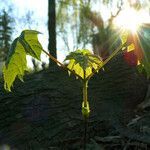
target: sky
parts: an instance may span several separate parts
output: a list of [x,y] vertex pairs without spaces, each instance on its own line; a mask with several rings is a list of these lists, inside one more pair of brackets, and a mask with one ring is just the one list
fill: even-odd
[[[48,37],[47,24],[48,6],[48,0],[10,0],[9,2],[6,0],[4,0],[4,2],[2,6],[1,4],[1,9],[4,8],[7,10],[10,4],[13,4],[13,8],[12,13],[13,11],[14,18],[17,18],[15,24],[17,28],[16,29],[13,35],[14,39],[20,34],[22,30],[29,29],[29,26],[24,23],[20,23],[23,22],[20,20],[24,18],[27,11],[33,12],[33,14],[32,19],[34,20],[33,25],[30,26],[31,29],[39,31],[42,33],[39,37],[40,42],[45,50],[47,50],[48,42]],[[65,57],[65,51],[62,51],[63,47],[62,48],[63,44],[57,43],[57,47],[58,51],[57,50],[58,56],[58,60],[63,61]],[[41,57],[42,62],[44,62],[48,63],[48,57],[44,54],[42,54]],[[28,66],[31,67],[32,67],[32,63],[30,57],[28,57]],[[6,6],[5,4],[6,4],[5,1],[8,2]],[[57,40],[60,41],[60,39]]]
[[[21,23],[20,19],[24,18],[27,11],[33,12],[32,18],[34,21],[33,25],[30,26],[32,29],[37,30],[43,33],[43,34],[39,36],[39,39],[44,49],[47,50],[48,40],[47,23],[47,19],[48,9],[47,11],[48,5],[48,0],[7,0],[3,0],[3,5],[0,6],[1,7],[2,7],[8,8],[8,5],[13,4],[13,10],[12,10],[15,17],[19,19],[14,23],[16,23],[17,31],[13,34],[14,38],[20,34],[22,30],[29,28],[29,25],[25,24],[27,23]],[[63,42],[60,38],[61,37],[57,37],[57,52],[58,60],[63,61],[65,57],[65,55],[69,52],[65,50],[66,48]],[[93,5],[93,10],[97,10],[97,11],[101,10],[102,14],[102,16],[106,21],[110,16],[109,9],[104,6],[97,5]],[[145,17],[146,19],[144,20],[149,20],[150,23],[150,19],[148,11],[150,11],[147,9],[145,10],[143,10],[143,18]],[[48,62],[48,58],[43,55],[42,54],[42,59],[44,62]],[[150,9],[150,4],[149,0],[145,0],[149,6]],[[31,62],[29,58],[29,65],[31,66],[32,63]],[[70,43],[72,43],[71,39],[70,38]],[[136,0],[131,0],[134,1]],[[5,3],[6,2],[8,3]]]
[[[48,1],[46,0],[12,0],[13,5],[14,3],[15,9],[15,14],[20,16],[20,17],[25,15],[27,11],[28,10],[32,12],[33,12],[33,19],[37,25],[31,25],[31,29],[40,31],[40,32],[44,34],[40,35],[39,34],[39,39],[44,49],[47,50],[48,40],[48,34],[46,24],[47,24],[47,20],[48,8],[47,10],[48,5]],[[17,29],[19,29],[15,36],[18,36],[21,32],[23,30],[26,28],[27,29],[29,28],[28,25],[22,25],[24,26]],[[44,62],[48,63],[48,57],[47,57],[43,54],[42,53],[41,58],[42,62]],[[32,67],[32,63],[30,58],[28,55],[28,66],[31,67]],[[19,22],[17,22],[17,26],[20,27]]]

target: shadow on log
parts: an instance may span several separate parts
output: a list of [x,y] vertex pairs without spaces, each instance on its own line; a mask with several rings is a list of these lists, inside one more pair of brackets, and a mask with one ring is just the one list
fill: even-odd
[[[81,83],[73,77],[69,77],[67,73],[60,68],[55,67],[51,69],[42,71],[25,77],[25,82],[23,83],[17,81],[15,85],[12,93],[7,93],[3,90],[0,91],[0,144],[7,144],[18,149],[24,150],[36,149],[34,150],[47,149],[80,149],[82,144],[84,128],[83,120],[81,114],[82,90]],[[130,131],[126,132],[128,130],[126,125],[135,117],[135,112],[136,106],[142,102],[146,94],[147,88],[148,86],[146,78],[138,73],[136,69],[127,65],[122,59],[122,55],[118,55],[106,65],[104,69],[94,76],[89,83],[89,100],[91,108],[91,113],[88,125],[88,140],[97,136],[102,137],[110,135],[117,134],[130,139]],[[131,137],[132,140],[137,140],[139,134],[135,133],[135,137]],[[132,135],[136,131],[131,131]],[[1,83],[1,90],[3,85]],[[143,137],[141,141],[144,142]],[[148,143],[146,139],[145,143]],[[150,136],[145,136],[149,138]]]

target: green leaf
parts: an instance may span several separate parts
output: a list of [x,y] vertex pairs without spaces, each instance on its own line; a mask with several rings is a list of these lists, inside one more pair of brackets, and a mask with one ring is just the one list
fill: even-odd
[[98,56],[92,54],[89,50],[84,49],[82,50],[77,50],[73,52],[72,52],[67,56],[65,60],[69,60],[69,63],[67,67],[71,70],[73,71],[83,79],[87,79],[89,75],[93,74],[92,73],[92,70],[96,70],[101,67],[103,63]]
[[4,88],[9,91],[11,91],[11,87],[13,84],[13,83],[17,76],[19,77],[19,79],[23,80],[23,78],[22,78],[24,74],[24,73],[27,69],[26,53],[23,46],[22,45],[19,41],[17,37],[12,44],[10,49],[6,63],[3,69],[4,83],[5,81],[4,86]]
[[38,40],[38,36],[36,35],[40,34],[40,32],[33,30],[24,30],[21,34],[19,38],[20,42],[21,42],[25,49],[27,54],[30,55],[35,58],[39,60],[40,60],[41,51],[43,50],[42,46]]
[[3,69],[4,83],[4,88],[9,91],[11,91],[11,87],[17,76],[21,81],[23,81],[23,77],[26,70],[27,72],[27,64],[26,55],[29,55],[39,60],[40,60],[41,51],[43,50],[43,49],[40,43],[39,43],[37,35],[39,34],[39,32],[34,30],[24,30],[19,37],[14,40],[10,48],[9,52],[5,65]]
[[129,31],[125,31],[121,33],[120,38],[121,36],[121,41],[122,45],[126,43],[128,38],[129,33],[127,32]]
[[142,49],[141,48],[143,55],[144,53],[144,55],[141,61],[140,60],[141,66],[142,68],[143,66],[143,71],[144,69],[146,73],[148,78],[150,78],[150,43],[149,45],[150,41],[150,37],[149,39],[150,35],[150,28],[146,26],[144,26],[139,30],[139,34],[138,34],[140,45]]

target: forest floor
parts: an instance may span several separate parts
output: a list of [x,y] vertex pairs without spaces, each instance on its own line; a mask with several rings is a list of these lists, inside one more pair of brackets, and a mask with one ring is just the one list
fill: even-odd
[[[14,147],[18,150],[60,150],[58,149],[67,150],[79,150],[83,149],[84,122],[81,113],[82,91],[81,82],[75,79],[72,74],[69,78],[68,73],[59,68],[56,67],[46,70],[27,75],[24,80],[24,83],[17,81],[11,93],[8,93],[3,90],[3,83],[0,84],[0,145],[7,144],[13,149]],[[87,150],[150,150],[150,110],[149,108],[150,104],[149,99],[150,89],[148,81],[144,76],[139,74],[136,69],[125,64],[121,57],[115,57],[105,68],[93,77],[89,83],[88,89],[89,93],[88,98],[90,103],[91,113],[88,121],[87,136]]]

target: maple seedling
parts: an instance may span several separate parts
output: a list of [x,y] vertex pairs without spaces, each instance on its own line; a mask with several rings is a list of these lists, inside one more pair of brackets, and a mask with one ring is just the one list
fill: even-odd
[[11,91],[11,86],[12,88],[14,82],[17,77],[22,81],[23,81],[23,77],[25,73],[28,69],[27,68],[27,63],[26,56],[29,55],[38,60],[42,60],[40,58],[42,51],[47,55],[60,66],[67,70],[69,74],[73,74],[79,79],[82,81],[83,89],[82,113],[83,117],[88,117],[90,112],[90,108],[88,100],[88,91],[87,93],[88,83],[89,79],[105,65],[113,56],[117,54],[117,52],[121,49],[122,45],[115,50],[110,57],[109,57],[103,62],[98,56],[93,54],[88,50],[85,49],[79,50],[72,52],[67,56],[66,55],[65,61],[68,60],[69,62],[67,66],[63,64],[46,51],[43,48],[38,39],[38,34],[40,34],[40,32],[33,30],[25,30],[21,32],[20,36],[15,39],[12,44],[9,51],[7,59],[5,65],[3,69],[4,85],[5,90],[10,91]]
[[[49,53],[43,49],[43,48],[38,39],[38,34],[40,34],[40,32],[33,30],[25,30],[21,32],[20,36],[15,39],[12,44],[9,51],[7,59],[5,65],[3,69],[4,85],[4,89],[10,92],[14,82],[17,77],[22,81],[23,81],[23,77],[25,73],[28,69],[27,68],[27,63],[26,56],[29,55],[38,60],[42,60],[40,58],[42,52],[43,52],[47,55],[57,64],[64,69],[68,71],[69,75],[71,74],[75,75],[78,79],[82,81],[83,92],[82,111],[82,115],[85,120],[86,121],[89,116],[90,112],[90,107],[88,99],[88,82],[92,76],[107,64],[119,51],[126,48],[127,35],[126,37],[126,35],[122,37],[122,42],[118,48],[104,61],[103,62],[101,58],[96,55],[92,54],[89,50],[85,49],[77,50],[73,52],[70,52],[66,57],[64,61],[68,61],[68,62],[67,66],[60,62]],[[86,134],[85,136],[85,144],[86,142]],[[142,60],[141,63],[142,65]]]
[[121,48],[119,48],[104,62],[98,56],[94,55],[88,50],[85,49],[79,50],[72,52],[67,56],[66,55],[65,61],[68,60],[69,62],[67,66],[63,64],[42,48],[42,46],[38,40],[38,35],[40,32],[33,30],[25,30],[23,31],[22,31],[21,35],[14,40],[9,51],[8,57],[4,67],[3,69],[4,83],[4,87],[7,91],[11,91],[11,87],[13,86],[13,83],[17,77],[22,81],[23,81],[23,77],[27,68],[27,64],[26,55],[29,55],[36,59],[40,60],[41,53],[42,51],[47,55],[55,62],[64,69],[68,71],[69,74],[73,74],[79,79],[82,81],[83,91],[82,111],[82,115],[84,119],[85,124],[84,139],[83,146],[84,144],[84,149],[86,149],[86,142],[87,124],[87,120],[89,116],[90,112],[90,107],[88,99],[88,92],[87,90],[88,86],[88,82],[92,76],[110,60],[120,49]]

